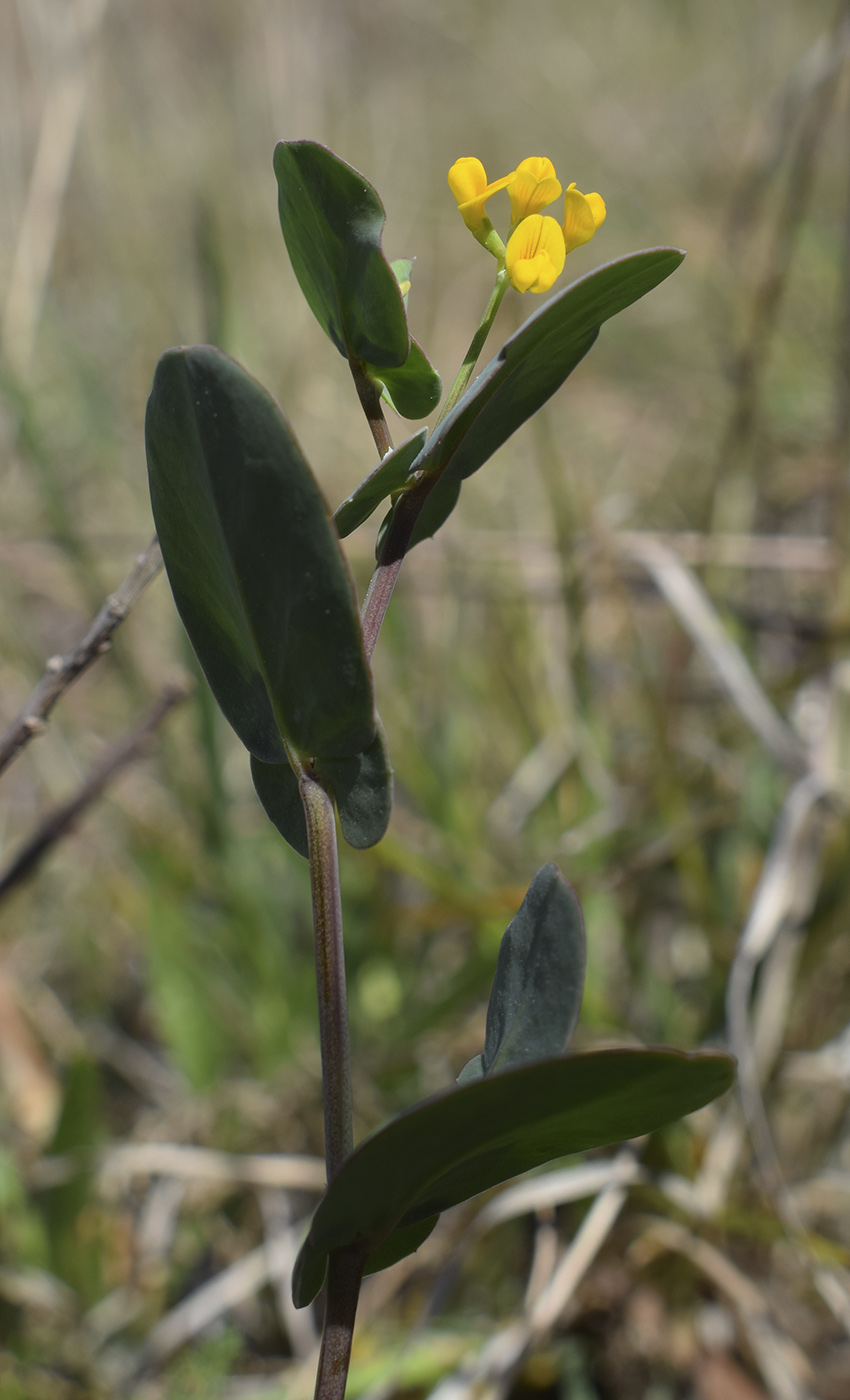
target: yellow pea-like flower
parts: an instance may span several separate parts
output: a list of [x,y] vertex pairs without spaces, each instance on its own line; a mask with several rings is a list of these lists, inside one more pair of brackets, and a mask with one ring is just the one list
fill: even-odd
[[[572,182],[564,194],[564,221],[562,225],[542,211],[561,196],[562,188],[551,161],[544,157],[527,157],[508,175],[489,183],[483,163],[475,157],[464,157],[455,162],[448,173],[448,182],[466,226],[483,246],[506,267],[511,285],[520,291],[547,292],[562,271],[566,255],[591,239],[606,217],[605,203],[598,193],[583,195]],[[508,190],[511,206],[511,220],[507,249],[485,213],[486,201],[503,189]]]
[[548,291],[562,271],[566,255],[564,233],[554,217],[532,214],[524,218],[509,239],[506,252],[506,267],[511,285],[520,292],[531,291],[541,293]]
[[515,176],[515,172],[488,184],[485,170],[481,161],[473,157],[464,157],[455,162],[448,173],[448,182],[467,228],[476,236],[489,230],[491,225],[485,214],[485,204],[492,195],[510,185]]
[[556,176],[552,162],[546,158],[532,157],[524,160],[520,163],[508,188],[511,204],[511,224],[513,229],[524,219],[532,215],[538,214],[561,195],[562,187]]
[[594,192],[586,196],[577,190],[574,181],[565,192],[565,219],[562,228],[566,253],[590,241],[606,218],[606,208],[603,200],[599,194]]

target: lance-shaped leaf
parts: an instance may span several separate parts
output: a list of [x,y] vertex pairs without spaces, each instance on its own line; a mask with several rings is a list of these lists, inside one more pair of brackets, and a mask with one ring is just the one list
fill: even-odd
[[[366,849],[382,839],[389,823],[392,804],[392,773],[382,727],[379,723],[372,745],[361,754],[341,759],[315,759],[314,771],[334,797],[344,838],[353,848]],[[309,857],[305,817],[297,779],[289,763],[277,764],[264,763],[252,756],[251,771],[256,792],[267,815],[287,842],[302,856]]]
[[405,310],[398,280],[382,252],[381,237],[386,215],[377,193],[365,177],[325,147],[312,141],[279,142],[274,153],[274,169],[278,184],[280,223],[295,275],[316,318],[342,354],[376,366],[401,366],[407,358],[410,346]]
[[280,410],[267,392],[233,360],[210,346],[168,350],[157,366],[146,418],[146,439],[153,510],[167,571],[179,612],[218,703],[249,751],[264,762],[285,761],[281,732],[304,755],[338,758],[359,755],[373,743],[376,729],[370,672],[364,654],[353,586],[325,502]]
[[366,520],[386,497],[407,484],[410,465],[420,453],[427,438],[427,429],[423,428],[393,451],[387,454],[374,470],[336,510],[334,520],[340,538],[344,538]]
[[[449,482],[459,482],[477,470],[557,390],[592,346],[602,324],[657,286],[681,264],[685,253],[675,248],[657,248],[622,257],[591,272],[549,300],[503,346],[431,436],[409,471],[441,474],[439,504],[433,516],[441,524],[453,507]],[[437,528],[432,522],[429,529],[418,526],[411,543],[417,543]]]
[[550,863],[540,869],[503,937],[488,1007],[484,1053],[468,1063],[457,1082],[461,1083],[564,1053],[578,1021],[585,976],[585,940],[581,910],[574,892],[555,865]]
[[672,1050],[627,1049],[576,1054],[510,1070],[440,1094],[398,1116],[362,1142],[345,1163],[320,1202],[296,1264],[292,1288],[296,1307],[308,1304],[321,1286],[329,1252],[356,1243],[374,1252],[382,1246],[392,1253],[395,1232],[429,1220],[449,1207],[554,1158],[642,1135],[699,1108],[732,1086],[735,1061],[723,1054],[688,1054]]

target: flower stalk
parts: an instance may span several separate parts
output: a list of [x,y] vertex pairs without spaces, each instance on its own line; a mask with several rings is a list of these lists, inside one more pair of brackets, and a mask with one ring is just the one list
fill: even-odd
[[498,270],[494,286],[480,323],[473,337],[456,378],[437,419],[438,424],[450,413],[466,390],[499,308],[509,284],[509,277],[503,261]]

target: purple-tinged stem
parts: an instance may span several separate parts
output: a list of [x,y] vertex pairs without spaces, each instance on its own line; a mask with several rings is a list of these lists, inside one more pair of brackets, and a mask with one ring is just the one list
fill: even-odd
[[394,448],[383,411],[380,390],[373,380],[367,375],[361,362],[355,359],[350,359],[349,364],[354,383],[380,458],[382,459]]
[[324,1107],[325,1151],[328,1185],[332,1182],[343,1162],[353,1149],[351,1073],[343,935],[335,820],[332,800],[318,781],[299,763],[298,768],[299,786],[306,819],[311,879]]
[[398,499],[392,519],[377,565],[370,582],[361,611],[361,627],[366,658],[370,659],[418,518],[426,499],[439,477],[435,475],[424,478]]
[[351,1248],[337,1251],[329,1256],[325,1317],[314,1400],[343,1400],[347,1382],[353,1331],[366,1255],[361,1250]]

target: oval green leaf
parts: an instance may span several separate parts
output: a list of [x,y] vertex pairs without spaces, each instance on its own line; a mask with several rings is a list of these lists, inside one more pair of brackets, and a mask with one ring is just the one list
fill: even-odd
[[369,748],[357,755],[341,759],[316,759],[316,768],[320,777],[330,789],[336,802],[342,834],[349,845],[358,849],[367,849],[382,839],[388,827],[392,806],[392,771],[382,726],[379,721],[375,738]]
[[278,831],[292,848],[305,859],[309,858],[308,838],[305,816],[297,779],[289,762],[271,764],[262,762],[252,755],[250,762],[251,774],[256,793],[266,814]]
[[[361,754],[341,759],[315,759],[314,765],[316,773],[333,797],[336,804],[342,833],[348,844],[358,849],[369,848],[382,839],[388,826],[392,807],[392,771],[382,726],[379,722],[373,743]],[[297,779],[289,763],[265,764],[252,755],[251,774],[257,795],[268,817],[291,847],[306,859],[309,855],[306,822]]]
[[564,1053],[579,1017],[585,974],[585,937],[581,910],[574,891],[554,864],[548,863],[536,875],[521,906],[503,936],[488,1008],[482,1067],[485,1075],[500,1073],[514,1067]]
[[179,612],[218,703],[248,749],[263,762],[283,762],[282,732],[302,754],[334,758],[355,755],[370,747],[376,732],[370,671],[364,655],[353,585],[323,498],[284,417],[270,395],[234,361],[213,347],[198,346],[167,351],[157,366],[146,417],[146,441],[153,510],[166,568]]
[[317,320],[342,354],[379,367],[401,366],[407,360],[410,344],[405,310],[398,280],[382,252],[381,237],[386,215],[377,193],[364,176],[325,147],[312,141],[279,142],[274,153],[274,169],[278,184],[280,225],[297,280]]
[[692,1054],[666,1049],[626,1049],[573,1055],[511,1070],[448,1091],[410,1109],[365,1139],[347,1160],[318,1206],[295,1268],[292,1294],[297,1307],[310,1303],[322,1282],[328,1253],[345,1245],[364,1244],[373,1252],[398,1229],[415,1225],[474,1195],[552,1159],[642,1135],[695,1110],[729,1089],[734,1079],[734,1060],[723,1054]]

